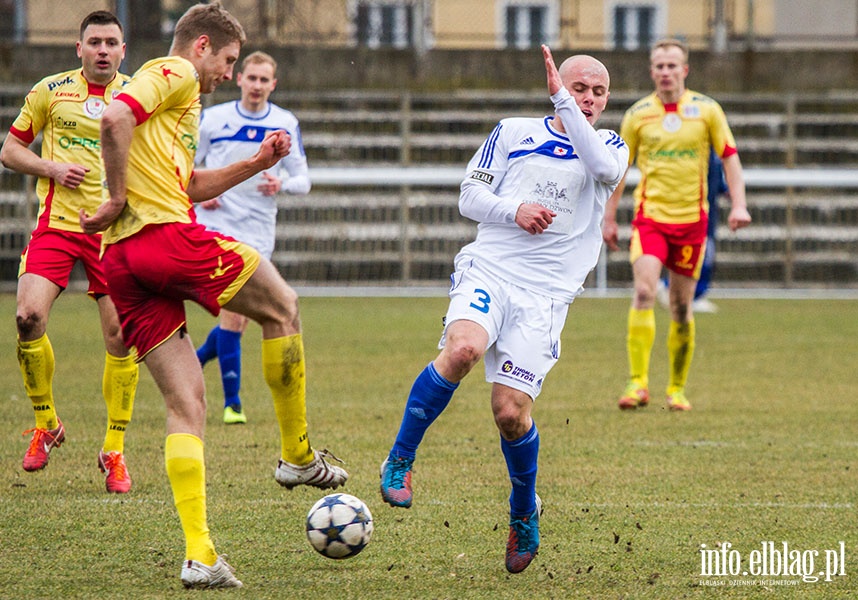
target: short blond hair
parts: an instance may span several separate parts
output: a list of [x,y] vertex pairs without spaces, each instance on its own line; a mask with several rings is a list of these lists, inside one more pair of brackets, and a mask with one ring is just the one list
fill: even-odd
[[689,54],[688,46],[682,40],[675,38],[666,38],[658,41],[652,46],[651,53],[658,49],[663,49],[673,47],[679,48],[682,53],[684,62],[687,63]]
[[217,0],[208,4],[200,3],[190,7],[177,22],[175,27],[172,46],[175,51],[185,51],[202,35],[208,36],[214,53],[218,53],[224,47],[234,42],[238,42],[241,47],[246,41],[246,35],[241,25]]
[[244,71],[248,65],[255,64],[270,64],[276,75],[277,67],[277,62],[270,54],[260,51],[254,51],[244,58],[241,64],[241,71]]

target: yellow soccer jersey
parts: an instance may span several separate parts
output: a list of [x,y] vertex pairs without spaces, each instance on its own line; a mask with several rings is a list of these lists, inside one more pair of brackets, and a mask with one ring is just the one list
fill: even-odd
[[641,179],[634,192],[636,216],[641,210],[645,217],[664,223],[688,223],[700,220],[701,210],[708,212],[707,191],[707,174],[710,145],[721,158],[736,154],[736,144],[723,111],[719,104],[711,98],[687,89],[676,104],[665,106],[655,93],[636,102],[624,115],[620,134],[630,148],[630,164],[636,162],[641,174]]
[[40,203],[37,228],[50,228],[81,233],[78,212],[83,207],[89,215],[95,212],[102,200],[102,186],[100,160],[100,120],[106,106],[128,81],[127,75],[117,74],[106,87],[87,82],[81,68],[49,76],[36,84],[27,95],[24,105],[10,128],[10,134],[29,144],[42,132],[41,157],[59,163],[75,163],[90,169],[77,189],[70,189],[57,183],[53,179],[41,177],[37,180],[36,190]]
[[130,236],[149,224],[191,221],[192,204],[185,191],[192,175],[198,139],[199,121],[201,109],[198,75],[193,65],[185,59],[173,56],[157,58],[146,63],[137,71],[116,100],[124,102],[130,106],[137,120],[129,153],[127,177],[127,205],[118,218],[103,234],[104,244],[110,244]]

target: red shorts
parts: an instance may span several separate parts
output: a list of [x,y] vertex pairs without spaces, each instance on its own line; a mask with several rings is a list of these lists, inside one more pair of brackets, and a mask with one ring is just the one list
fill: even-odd
[[704,215],[698,222],[679,224],[660,223],[639,215],[632,221],[632,236],[630,246],[630,260],[633,264],[641,255],[651,255],[657,257],[670,271],[698,279],[703,263],[707,233],[707,219]]
[[96,297],[108,294],[108,287],[99,256],[102,236],[52,229],[36,229],[22,253],[19,268],[18,277],[26,273],[35,274],[45,278],[63,289],[67,288],[70,276],[77,260],[82,263],[89,283],[88,294]]
[[149,225],[130,237],[106,246],[102,260],[110,291],[121,322],[124,339],[129,348],[136,348],[138,360],[142,360],[146,354],[164,342],[177,331],[186,329],[184,300],[195,301],[214,315],[218,315],[221,306],[229,301],[251,276],[259,264],[261,256],[255,249],[232,238],[209,230],[197,223],[169,223]]

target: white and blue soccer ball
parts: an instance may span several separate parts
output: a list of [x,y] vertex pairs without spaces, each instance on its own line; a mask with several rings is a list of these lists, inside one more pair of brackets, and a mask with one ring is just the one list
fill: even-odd
[[307,537],[313,548],[322,555],[334,559],[343,559],[352,557],[360,553],[369,544],[373,529],[373,518],[370,511],[364,502],[355,496],[343,493],[333,493],[322,498],[314,504],[307,515],[306,524]]

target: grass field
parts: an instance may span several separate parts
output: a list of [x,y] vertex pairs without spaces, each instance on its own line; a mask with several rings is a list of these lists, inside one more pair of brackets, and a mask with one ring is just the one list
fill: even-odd
[[[513,577],[504,571],[508,485],[481,365],[461,386],[450,406],[426,436],[415,469],[415,506],[408,511],[386,507],[378,497],[378,467],[393,440],[408,390],[417,372],[433,358],[446,298],[304,298],[302,310],[307,355],[311,441],[343,458],[352,476],[345,490],[364,499],[376,517],[373,543],[355,559],[333,562],[314,553],[302,533],[305,513],[322,492],[312,489],[283,490],[272,479],[280,445],[270,400],[259,371],[259,329],[252,326],[245,339],[243,396],[250,424],[227,427],[220,422],[220,384],[215,364],[206,370],[210,409],[206,445],[210,526],[219,552],[228,554],[246,588],[223,593],[236,598],[440,598],[856,598],[858,591],[856,361],[858,302],[811,300],[718,300],[721,312],[697,317],[698,345],[688,391],[695,410],[683,415],[665,411],[660,396],[666,382],[666,312],[657,312],[658,328],[651,377],[654,404],[639,412],[620,412],[615,401],[625,382],[625,299],[584,299],[572,306],[563,340],[563,353],[533,411],[542,435],[538,489],[545,503],[540,554],[527,571]],[[55,396],[68,436],[43,472],[25,474],[19,465],[29,438],[20,435],[34,420],[15,362],[14,297],[0,295],[0,388],[5,400],[0,436],[0,598],[144,598],[187,597],[178,580],[184,545],[163,465],[164,411],[160,396],[144,367],[125,451],[135,486],[127,496],[107,496],[95,459],[104,435],[104,408],[100,393],[103,354],[95,308],[84,296],[71,294],[58,300],[49,329],[56,356]],[[725,541],[741,560],[736,576],[703,575],[701,545],[713,550]],[[786,542],[788,575],[741,576],[768,541],[781,553]],[[801,575],[825,570],[826,550],[835,550],[846,575],[805,583]],[[192,336],[199,343],[215,321],[194,306],[189,313]]]

